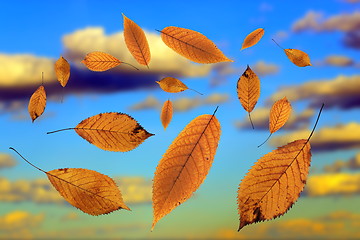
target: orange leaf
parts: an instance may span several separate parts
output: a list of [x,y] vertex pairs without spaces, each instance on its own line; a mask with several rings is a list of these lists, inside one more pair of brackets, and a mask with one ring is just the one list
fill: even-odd
[[117,66],[121,64],[122,62],[115,57],[109,54],[102,52],[97,51],[89,53],[85,56],[84,60],[81,61],[89,70],[102,72],[108,70]]
[[61,56],[60,57],[55,63],[55,71],[57,78],[60,83],[62,87],[65,87],[69,79],[70,75],[70,66],[66,59]]
[[257,102],[260,95],[260,81],[257,75],[253,72],[249,66],[247,66],[247,68],[240,78],[239,79],[237,83],[237,91],[238,97],[244,109],[249,113],[249,117],[252,124],[252,122],[250,117],[250,113],[254,108]]
[[290,116],[292,108],[290,103],[286,97],[284,97],[274,103],[270,111],[269,126],[270,133],[274,133],[278,130],[286,123]]
[[162,90],[163,90],[170,93],[176,93],[181,92],[188,89],[188,87],[181,81],[175,78],[171,77],[166,77],[158,81],[155,82],[158,83]]
[[153,201],[154,217],[152,226],[152,230],[158,221],[179,205],[191,197],[194,191],[196,191],[205,179],[212,164],[216,151],[220,137],[220,124],[214,115],[206,115],[199,116],[190,122],[180,133],[170,146],[157,166],[153,182]]
[[144,32],[137,24],[128,18],[123,14],[124,22],[124,38],[128,49],[135,59],[139,64],[148,66],[150,61],[151,56],[150,51],[149,45]]
[[188,59],[195,62],[200,63],[212,63],[232,61],[225,56],[217,47],[214,43],[201,33],[188,29],[177,27],[170,26],[165,28],[161,32],[161,37],[164,43],[169,47],[179,54]]
[[264,34],[264,30],[263,28],[259,28],[255,30],[254,31],[247,35],[243,42],[241,50],[248,48],[255,45],[256,44],[260,41]]
[[40,116],[42,115],[46,106],[46,94],[45,89],[43,85],[41,85],[32,95],[29,102],[28,107],[28,111],[33,122]]
[[249,224],[272,219],[282,215],[292,206],[299,196],[304,187],[308,173],[311,159],[310,143],[306,140],[302,139],[290,143],[275,150],[265,155],[256,162],[242,181],[238,191],[238,208],[240,216],[240,223],[239,230]]
[[170,100],[166,100],[168,101],[165,101],[161,111],[161,118],[162,124],[165,130],[167,130],[166,129],[168,125],[171,121],[173,113],[173,109],[172,102]]
[[48,134],[66,130],[74,129],[78,135],[101,149],[111,151],[118,151],[125,152],[134,149],[149,137],[155,135],[148,132],[134,119],[128,115],[123,113],[110,112],[96,115],[88,118],[79,123],[75,128],[71,128],[63,129],[51,132],[48,132]]
[[300,67],[312,66],[310,62],[310,58],[309,58],[308,54],[300,50],[296,49],[284,49],[284,51],[287,56],[291,62]]

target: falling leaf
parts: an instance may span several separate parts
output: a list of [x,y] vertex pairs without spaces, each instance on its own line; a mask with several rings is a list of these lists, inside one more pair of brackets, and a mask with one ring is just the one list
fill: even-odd
[[241,50],[251,47],[258,43],[260,41],[264,34],[264,30],[263,28],[259,28],[255,30],[254,31],[247,35],[243,42]]
[[204,180],[212,164],[216,151],[220,137],[220,124],[214,115],[216,110],[213,115],[203,115],[199,116],[190,122],[180,133],[170,146],[157,166],[153,182],[153,202],[154,216],[152,230],[158,221],[179,205],[184,202],[192,196],[193,192],[197,190]]
[[75,128],[68,128],[50,132],[48,134],[66,130],[74,129],[77,133],[80,136],[92,144],[104,150],[125,152],[134,149],[149,137],[155,135],[148,132],[134,119],[128,115],[123,113],[110,112],[96,115],[88,118],[79,123]]
[[[158,83],[162,90],[163,90],[170,93],[176,93],[181,92],[185,90],[189,89],[184,83],[177,79],[172,77],[166,77],[158,81],[155,82]],[[202,95],[204,95],[203,94],[193,89],[190,89]]]
[[290,143],[275,150],[265,155],[256,162],[242,181],[238,191],[238,208],[240,216],[240,223],[239,230],[249,224],[272,219],[282,215],[291,207],[298,198],[304,187],[308,173],[311,159],[310,143],[306,140],[302,139]]
[[150,61],[151,56],[150,51],[149,45],[144,32],[137,24],[128,18],[123,14],[124,22],[124,38],[128,49],[135,59],[139,64],[148,66]]
[[92,170],[77,168],[71,168],[57,169],[47,172],[36,166],[31,163],[26,159],[15,149],[10,147],[10,149],[14,151],[29,164],[40,171],[46,174],[51,183],[64,199],[72,205],[85,213],[96,216],[103,214],[107,214],[116,210],[123,209],[130,210],[123,201],[121,193],[113,179],[105,175]]
[[55,71],[57,78],[60,83],[62,87],[65,87],[69,79],[70,75],[70,65],[67,61],[66,59],[61,56],[60,57],[55,63]]
[[167,130],[166,129],[168,125],[171,121],[173,113],[173,109],[172,102],[170,100],[166,100],[168,101],[165,101],[161,111],[161,118],[162,124],[165,130]]
[[278,47],[280,47],[285,53],[290,61],[296,65],[300,67],[312,66],[311,62],[310,64],[310,59],[307,53],[297,49],[285,49],[278,44],[274,39],[272,39]]
[[270,111],[269,124],[269,129],[270,133],[268,137],[263,143],[258,146],[259,147],[265,143],[270,138],[272,134],[278,130],[286,123],[290,116],[292,108],[290,103],[286,97],[284,97],[274,103]]
[[257,102],[260,95],[260,81],[257,75],[253,72],[249,66],[247,66],[247,68],[240,78],[239,79],[237,83],[237,91],[238,97],[243,107],[249,114],[249,118],[251,122],[253,128],[254,128],[253,124],[251,120],[250,113],[254,108]]
[[225,56],[217,47],[214,43],[201,33],[188,29],[177,27],[170,26],[165,28],[161,32],[161,37],[163,41],[168,47],[172,49],[179,54],[192,61],[199,63],[212,63],[232,61]]
[[94,52],[89,53],[85,56],[84,60],[81,61],[89,70],[101,72],[104,71],[111,69],[121,64],[126,64],[131,66],[138,70],[137,68],[127,63],[121,61],[115,57],[107,53],[96,51]]
[[33,122],[40,116],[42,115],[46,106],[46,94],[45,89],[43,85],[41,85],[32,95],[29,102],[28,107],[28,111]]

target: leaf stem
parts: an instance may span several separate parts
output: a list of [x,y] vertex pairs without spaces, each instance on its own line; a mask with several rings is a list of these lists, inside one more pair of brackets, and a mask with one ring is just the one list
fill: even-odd
[[16,153],[26,162],[33,167],[39,170],[40,171],[45,173],[46,175],[47,173],[47,172],[36,166],[30,162],[24,157],[15,149],[13,147],[9,147],[9,149],[14,151]]
[[270,133],[266,140],[261,144],[257,146],[259,148],[260,147],[267,142],[270,137],[271,137],[272,133]]
[[138,68],[131,64],[124,62],[120,62],[122,63],[130,66],[136,69],[136,70],[140,70]]
[[189,90],[191,90],[201,95],[203,95],[203,94],[194,89],[189,88]]
[[252,129],[255,129],[251,118],[250,112],[248,112],[248,116],[251,124],[252,125]]
[[73,130],[76,128],[64,128],[66,129],[62,129],[53,131],[47,132],[47,134],[50,134],[63,131],[69,130]]
[[272,41],[274,41],[277,46],[284,50],[286,50],[278,44],[273,38]]

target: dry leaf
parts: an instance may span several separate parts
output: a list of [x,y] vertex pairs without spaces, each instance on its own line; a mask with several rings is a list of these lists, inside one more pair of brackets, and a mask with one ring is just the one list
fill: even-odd
[[175,78],[171,77],[166,77],[158,81],[155,82],[158,83],[162,90],[163,90],[170,93],[176,93],[181,92],[188,89],[188,87],[181,81]]
[[290,116],[292,108],[290,103],[286,97],[284,97],[274,103],[270,111],[269,126],[270,133],[274,133],[278,130],[286,123]]
[[170,100],[166,100],[168,101],[165,101],[161,111],[161,121],[165,131],[168,125],[171,121],[173,113],[173,109],[172,102]]
[[57,78],[60,83],[62,87],[65,87],[69,79],[70,75],[70,65],[67,61],[66,59],[61,56],[60,57],[55,63],[55,71]]
[[291,62],[300,67],[312,66],[310,62],[310,58],[309,58],[308,54],[300,50],[296,49],[284,49],[284,51],[287,56]]
[[153,182],[153,201],[154,217],[152,226],[152,230],[156,223],[163,217],[172,211],[172,210],[192,196],[193,192],[197,190],[206,177],[211,166],[214,158],[220,137],[220,124],[214,115],[209,115],[205,114],[198,117],[191,121],[182,131],[172,143],[157,166]]
[[151,58],[150,50],[149,45],[144,32],[137,24],[128,18],[123,14],[124,22],[124,37],[127,47],[132,55],[139,64],[148,66]]
[[250,116],[250,113],[254,108],[257,102],[260,95],[260,81],[257,75],[253,72],[249,66],[247,66],[247,68],[240,78],[239,79],[237,83],[237,91],[238,97],[244,109],[249,113],[249,117],[252,125],[254,129]]
[[121,193],[113,179],[107,176],[92,170],[77,168],[65,168],[63,169],[57,169],[47,172],[46,173],[50,181],[55,188],[65,200],[75,207],[88,214],[98,216],[96,215],[107,214],[116,210],[121,209],[130,210],[123,201]]
[[165,28],[161,31],[161,37],[164,43],[169,47],[179,54],[192,61],[199,63],[212,63],[232,61],[225,56],[217,47],[214,43],[201,33],[191,30],[183,28],[170,26]]
[[304,139],[292,142],[269,153],[260,158],[250,170],[241,183],[238,192],[238,206],[240,217],[240,223],[239,230],[249,224],[272,219],[282,215],[291,207],[298,198],[305,184],[309,169],[311,158],[310,144]]
[[92,144],[104,150],[125,152],[134,149],[149,137],[155,135],[148,132],[134,119],[128,115],[123,113],[110,112],[96,115],[88,118],[79,123],[75,128],[71,128],[63,129],[51,132],[48,132],[48,134],[66,130],[75,129],[77,134]]
[[256,44],[260,41],[264,34],[264,30],[263,28],[259,28],[255,30],[254,31],[247,35],[243,42],[241,50],[248,48],[255,45]]
[[28,111],[33,122],[40,116],[42,115],[46,106],[46,94],[45,89],[43,85],[41,85],[32,95],[29,102],[28,107]]
[[102,52],[96,51],[94,52],[89,53],[85,56],[84,60],[81,61],[89,70],[102,72],[108,70],[117,66],[121,64],[122,63],[120,60],[113,56],[109,54]]

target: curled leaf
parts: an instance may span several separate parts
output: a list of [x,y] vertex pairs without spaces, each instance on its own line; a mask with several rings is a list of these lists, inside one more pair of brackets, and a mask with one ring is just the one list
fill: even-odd
[[300,67],[312,66],[310,62],[310,58],[309,58],[308,54],[300,50],[296,49],[284,49],[284,51],[287,56],[291,62]]
[[46,106],[46,93],[45,89],[43,85],[41,85],[32,95],[29,102],[28,107],[28,111],[33,122],[40,116],[42,115]]
[[295,203],[304,187],[308,173],[311,159],[310,143],[307,140],[303,139],[292,142],[273,151],[261,157],[249,171],[239,186],[238,195],[238,207],[240,218],[240,223],[239,230],[249,224],[272,219],[282,215]]
[[200,63],[212,63],[232,61],[225,56],[217,47],[214,43],[201,33],[188,29],[177,27],[172,26],[164,28],[161,32],[161,37],[163,41],[168,47],[172,49],[179,54],[188,59],[195,62]]
[[64,87],[65,87],[69,79],[70,75],[70,65],[67,61],[66,59],[61,56],[60,57],[55,63],[55,73],[59,82],[63,88]]
[[247,35],[243,42],[241,50],[251,47],[258,43],[260,41],[264,34],[264,30],[263,28],[259,28],[255,30],[254,31]]
[[173,113],[173,106],[171,101],[169,100],[168,100],[164,102],[161,112],[161,121],[165,131],[168,125],[171,121]]
[[124,37],[126,45],[132,55],[139,64],[148,66],[150,62],[151,57],[149,45],[144,32],[137,24],[128,18],[123,14],[124,24]]
[[157,166],[153,182],[153,201],[154,217],[152,226],[152,230],[158,221],[179,205],[191,197],[194,191],[196,191],[205,179],[212,164],[216,151],[220,137],[220,124],[214,115],[206,115],[199,116],[190,122],[180,133],[170,146]]
[[48,134],[65,130],[74,129],[79,136],[103,150],[125,152],[134,149],[149,137],[155,135],[148,132],[134,119],[128,115],[123,113],[110,112],[96,115],[88,118],[79,123],[75,128],[71,128],[63,129],[51,132],[48,132]]

